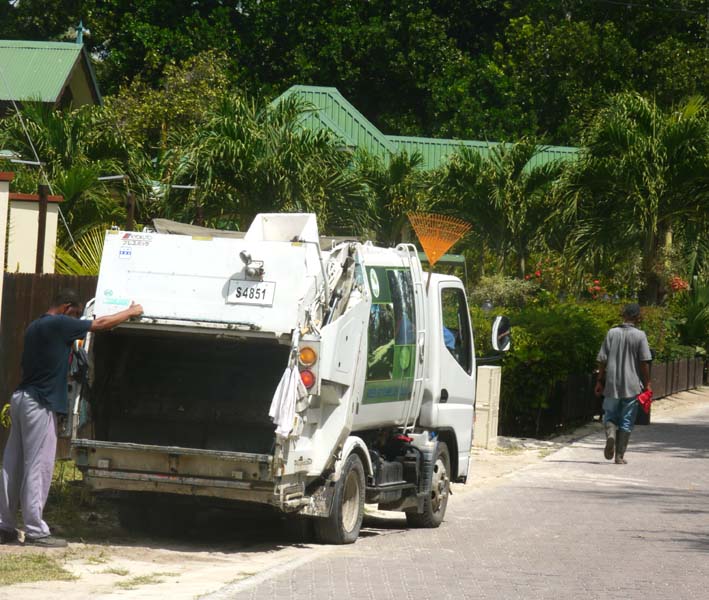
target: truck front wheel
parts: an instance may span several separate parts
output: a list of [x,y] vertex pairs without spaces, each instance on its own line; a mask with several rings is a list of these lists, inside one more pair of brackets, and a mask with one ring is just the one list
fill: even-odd
[[442,522],[445,514],[450,490],[450,457],[447,445],[443,442],[438,442],[431,477],[430,492],[424,501],[424,509],[422,513],[406,512],[407,523],[410,527],[423,528],[437,528]]
[[353,543],[359,535],[364,511],[365,487],[365,479],[364,470],[360,457],[353,453],[349,455],[344,464],[339,478],[337,482],[330,516],[326,518],[319,518],[315,520],[315,533],[319,542],[330,544],[344,544]]

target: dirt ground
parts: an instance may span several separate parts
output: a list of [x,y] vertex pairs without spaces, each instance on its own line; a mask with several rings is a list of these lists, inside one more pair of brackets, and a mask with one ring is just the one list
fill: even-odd
[[[267,577],[270,571],[286,569],[330,551],[330,547],[292,542],[293,532],[276,518],[251,515],[245,518],[216,515],[181,531],[179,525],[171,536],[158,538],[108,534],[106,540],[101,540],[101,529],[97,527],[89,542],[72,541],[68,549],[41,550],[13,545],[0,547],[0,562],[5,556],[26,553],[42,553],[52,557],[76,578],[71,581],[54,581],[18,584],[0,588],[0,600],[21,598],[25,600],[75,600],[93,598],[187,599],[197,598],[215,591],[225,585],[256,576]],[[484,487],[499,485],[505,478],[529,465],[537,463],[559,448],[591,433],[601,431],[601,423],[594,422],[563,436],[548,441],[514,438],[499,438],[496,450],[474,449],[469,480],[466,485],[454,484],[451,502],[455,502],[457,496]],[[699,391],[690,391],[653,403],[652,414],[654,419],[690,411],[696,404],[709,402],[709,387]],[[368,508],[362,536],[392,535],[406,527],[401,513],[385,513]],[[91,528],[90,514],[86,520]]]

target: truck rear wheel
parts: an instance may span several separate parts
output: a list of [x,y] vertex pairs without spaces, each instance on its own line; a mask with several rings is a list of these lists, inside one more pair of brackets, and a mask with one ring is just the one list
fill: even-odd
[[365,488],[365,479],[364,470],[360,457],[353,453],[346,460],[337,483],[330,516],[326,518],[319,518],[315,520],[315,533],[319,542],[330,544],[344,544],[353,543],[359,535],[364,512]]
[[443,442],[439,442],[436,451],[431,477],[430,494],[424,499],[424,509],[422,513],[406,512],[407,523],[410,527],[423,528],[437,528],[442,522],[446,511],[450,488],[450,457],[447,445]]

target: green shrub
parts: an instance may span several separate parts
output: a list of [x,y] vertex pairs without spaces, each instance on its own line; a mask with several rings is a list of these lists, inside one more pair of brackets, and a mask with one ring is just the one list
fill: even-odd
[[485,357],[494,354],[492,347],[491,336],[491,331],[493,320],[497,313],[493,311],[486,311],[476,306],[471,306],[470,310],[472,327],[474,335],[475,351],[476,357]]
[[[677,310],[671,306],[648,306],[641,309],[642,319],[638,327],[647,334],[649,346],[654,352],[656,360],[663,361],[694,356],[695,348],[682,342],[678,326]],[[606,330],[623,322],[622,311],[625,303],[587,302],[582,305],[588,310],[591,317],[597,324]]]
[[709,283],[696,284],[691,292],[678,295],[674,305],[674,310],[677,320],[676,325],[682,343],[695,349],[704,355],[709,347]]
[[[548,409],[556,387],[567,380],[570,375],[590,375],[596,367],[596,357],[608,329],[621,323],[623,304],[596,301],[572,302],[552,303],[547,305],[531,304],[511,312],[512,328],[512,348],[503,361],[500,419],[503,432],[514,435],[539,435],[541,415]],[[676,315],[678,309],[671,307],[643,307],[640,328],[645,331],[651,348],[655,353],[655,360],[664,361],[695,356],[696,346],[682,344],[679,327],[682,321]],[[479,357],[491,354],[489,333],[495,311],[486,312],[474,307],[471,312],[476,334],[476,352]]]
[[530,303],[536,296],[539,290],[539,285],[534,282],[498,275],[483,277],[472,289],[469,294],[469,301],[472,306],[481,307],[486,301],[490,301],[498,312],[503,308],[520,308]]
[[578,304],[567,303],[544,307],[531,307],[512,313],[513,337],[512,348],[503,364],[500,417],[505,429],[510,429],[516,434],[539,433],[539,421],[543,410],[547,408],[555,386],[572,374],[591,372],[595,365],[595,358],[606,331],[604,321],[594,316],[589,308]]

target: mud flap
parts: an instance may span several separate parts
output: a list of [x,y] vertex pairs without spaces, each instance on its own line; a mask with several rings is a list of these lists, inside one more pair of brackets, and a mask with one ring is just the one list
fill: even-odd
[[336,481],[328,479],[325,483],[315,489],[309,496],[310,502],[298,513],[305,516],[320,517],[325,518],[329,516],[331,512],[336,485]]

